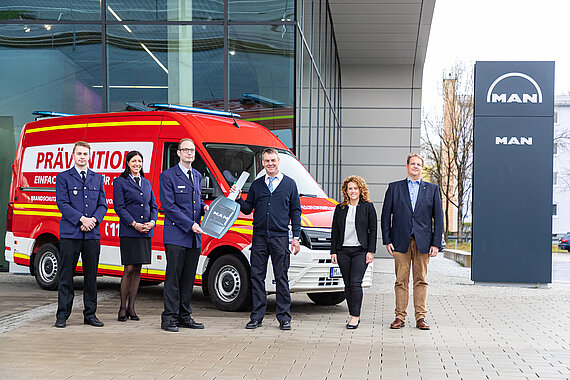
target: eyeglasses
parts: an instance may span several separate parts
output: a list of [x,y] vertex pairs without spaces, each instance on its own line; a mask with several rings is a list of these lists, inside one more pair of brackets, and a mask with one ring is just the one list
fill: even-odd
[[195,154],[195,149],[193,148],[183,148],[181,149],[177,149],[180,151],[186,154],[191,153]]

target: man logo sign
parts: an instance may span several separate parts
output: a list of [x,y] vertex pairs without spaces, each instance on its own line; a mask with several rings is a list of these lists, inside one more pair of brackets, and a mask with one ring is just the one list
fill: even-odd
[[[518,72],[512,72],[499,76],[491,85],[487,93],[487,103],[542,103],[542,92],[539,85],[537,83],[533,78],[525,74]],[[510,93],[497,93],[493,91],[498,84],[505,79],[511,77],[519,77],[532,84],[537,92],[531,93],[518,93],[514,92]]]
[[516,137],[512,136],[514,137],[495,137],[495,145],[533,145],[533,137]]

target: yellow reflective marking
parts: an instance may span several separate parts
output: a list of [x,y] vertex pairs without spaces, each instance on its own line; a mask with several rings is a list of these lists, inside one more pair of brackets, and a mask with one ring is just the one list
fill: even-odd
[[233,227],[229,229],[232,231],[253,235],[253,231],[251,230],[239,228],[235,228]]
[[165,271],[164,270],[160,270],[148,269],[147,272],[147,274],[160,275],[165,275]]
[[[58,209],[57,205],[34,204],[33,204],[14,204],[14,207],[18,209],[22,208],[23,209],[43,209],[54,210],[58,210]],[[107,213],[116,214],[116,213],[114,209],[109,209],[108,208]]]
[[17,257],[23,259],[30,259],[30,256],[26,255],[27,254],[18,253],[14,253],[14,257]]
[[341,202],[339,202],[332,198],[325,198],[330,201],[334,204],[336,205],[340,203]]
[[314,227],[312,223],[308,217],[306,215],[302,214],[301,217],[302,221],[304,220],[306,224],[307,227]]
[[120,219],[117,215],[117,217],[111,216],[106,216],[105,215],[104,220],[109,221],[120,221]]
[[290,119],[294,118],[294,115],[284,115],[280,116],[264,117],[254,118],[244,119],[242,120],[249,121],[254,121],[269,120],[286,119]]
[[122,273],[123,269],[124,271],[123,266],[119,266],[104,264],[100,264],[97,266],[101,269],[112,270],[121,271]]
[[251,226],[253,224],[251,220],[236,220],[234,224],[235,225],[244,225]]
[[13,211],[15,215],[23,215],[42,216],[49,216],[62,217],[61,213],[57,212],[50,212],[32,211],[15,210]]
[[58,209],[56,205],[33,204],[32,204],[14,204],[15,209],[16,208],[33,209],[47,209],[56,210]]
[[112,122],[94,123],[90,123],[86,126],[89,128],[103,127],[107,127],[112,126],[110,127],[125,126],[130,126],[134,125],[141,126],[145,125],[148,126],[152,126],[156,125],[157,126],[161,125],[161,121],[159,120],[146,120],[144,121],[129,121],[117,122],[119,121]]
[[26,133],[30,133],[48,131],[58,130],[65,129],[71,129],[84,128],[87,124],[85,123],[81,123],[83,124],[76,124],[62,125],[46,127],[42,127],[29,129],[26,130]]
[[66,129],[89,128],[121,126],[130,126],[134,125],[143,126],[143,125],[148,126],[173,125],[179,125],[178,121],[168,121],[154,120],[150,121],[147,120],[143,121],[131,121],[115,122],[93,123],[88,123],[75,124],[63,125],[44,127],[34,128],[26,130],[26,133],[31,133],[38,132],[59,130]]

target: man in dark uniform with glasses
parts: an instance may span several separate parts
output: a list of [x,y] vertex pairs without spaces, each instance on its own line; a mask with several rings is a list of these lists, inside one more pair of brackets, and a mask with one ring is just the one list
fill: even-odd
[[163,238],[165,248],[167,263],[164,285],[164,310],[162,314],[161,329],[170,332],[177,332],[179,327],[195,329],[204,329],[204,324],[194,321],[190,304],[196,272],[202,244],[200,221],[208,207],[201,199],[201,174],[191,166],[196,154],[194,142],[188,138],[180,140],[177,151],[180,160],[178,164],[160,174],[160,202],[165,215]]

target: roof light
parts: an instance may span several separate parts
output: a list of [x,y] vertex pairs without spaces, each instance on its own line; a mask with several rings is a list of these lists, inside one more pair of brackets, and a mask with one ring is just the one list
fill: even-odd
[[37,115],[40,117],[36,119],[47,117],[60,117],[75,116],[75,114],[71,114],[58,112],[48,111],[33,111],[32,113],[33,115]]
[[189,112],[205,114],[227,117],[236,118],[234,117],[241,118],[241,115],[231,112],[229,112],[214,110],[192,107],[180,105],[170,104],[157,103],[147,104],[147,107],[156,109],[161,110],[165,110],[181,112]]

